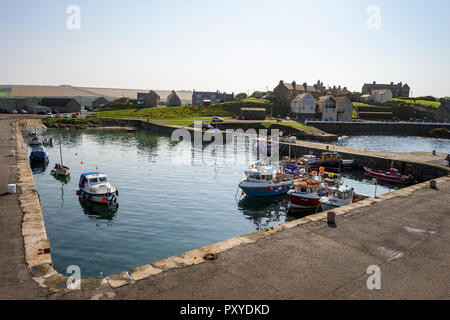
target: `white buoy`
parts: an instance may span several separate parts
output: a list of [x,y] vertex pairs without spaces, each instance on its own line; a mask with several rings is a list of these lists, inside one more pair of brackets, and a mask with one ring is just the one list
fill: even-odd
[[8,193],[13,194],[11,193],[16,193],[16,185],[14,184],[8,184]]
[[15,157],[15,150],[10,150],[10,156]]

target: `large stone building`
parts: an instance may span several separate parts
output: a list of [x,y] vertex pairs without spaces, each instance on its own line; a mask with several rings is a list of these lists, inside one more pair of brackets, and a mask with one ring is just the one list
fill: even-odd
[[316,119],[316,100],[312,94],[308,93],[304,93],[299,95],[292,100],[290,104],[290,109],[291,113],[297,116],[301,119]]
[[174,107],[181,106],[181,101],[179,97],[178,96],[175,91],[172,91],[167,98],[166,102],[166,106],[169,107]]
[[233,101],[234,99],[234,93],[230,94],[225,93],[218,92],[220,91],[212,92],[202,92],[193,90],[192,99],[192,105],[203,105],[205,101],[209,101],[211,103],[209,104],[214,104],[222,102]]
[[316,85],[310,86],[305,83],[299,85],[294,81],[291,83],[286,83],[281,79],[278,86],[273,89],[274,95],[282,104],[286,105],[290,105],[291,101],[300,94],[305,93],[310,93],[313,97],[317,98],[321,96],[326,95],[327,91],[322,82],[318,81]]
[[402,84],[402,82],[395,84],[392,82],[389,84],[378,84],[375,82],[371,83],[373,84],[364,84],[362,88],[362,95],[366,95],[367,94],[372,95],[374,90],[387,89],[391,90],[393,99],[394,98],[405,97],[409,97],[410,93],[410,87],[406,84]]
[[40,103],[41,107],[42,106],[48,107],[55,111],[59,113],[81,112],[81,105],[75,99],[71,98],[43,98]]
[[21,98],[23,99],[17,98],[4,98],[0,99],[0,108],[10,110],[14,110],[18,111],[21,110],[25,110],[30,113],[35,112],[35,108],[37,113],[40,111],[40,107],[38,104],[40,100],[41,99],[35,98]]

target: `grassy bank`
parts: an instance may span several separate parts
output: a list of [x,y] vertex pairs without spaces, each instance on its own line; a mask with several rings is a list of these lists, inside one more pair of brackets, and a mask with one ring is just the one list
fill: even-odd
[[91,118],[45,118],[47,119],[42,119],[42,123],[46,126],[50,128],[60,128],[64,127],[83,128],[95,127],[114,126],[118,126],[122,124],[120,120],[113,119]]
[[439,108],[441,104],[440,102],[434,101],[424,100],[412,98],[394,98],[393,101],[410,105],[416,105],[428,108]]
[[242,101],[234,101],[221,103],[209,106],[188,106],[184,105],[179,107],[140,108],[130,108],[119,110],[100,111],[99,115],[103,117],[134,118],[157,119],[205,119],[215,115],[225,118],[229,118],[239,116],[241,108],[266,108],[268,115],[273,109],[273,114],[284,116],[288,113],[289,109],[278,105],[273,105],[269,100],[245,99]]

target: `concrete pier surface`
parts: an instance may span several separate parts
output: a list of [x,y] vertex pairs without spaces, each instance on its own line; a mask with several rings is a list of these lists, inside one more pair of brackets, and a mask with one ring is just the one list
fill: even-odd
[[[437,179],[437,189],[432,189],[425,183],[387,194],[375,199],[371,199],[336,210],[336,226],[329,226],[326,221],[326,212],[289,222],[270,230],[242,236],[246,241],[225,251],[220,251],[214,261],[188,265],[153,274],[137,281],[125,281],[117,286],[111,281],[94,289],[84,288],[80,291],[60,290],[52,293],[35,282],[25,262],[24,246],[21,227],[23,217],[17,195],[5,195],[7,183],[15,183],[14,159],[9,157],[9,151],[15,144],[10,140],[12,119],[0,120],[0,221],[2,245],[0,253],[0,299],[223,299],[450,299],[450,293],[450,203],[450,175]],[[371,265],[379,267],[381,288],[372,290],[367,288],[367,279],[373,275],[366,272]],[[434,159],[428,158],[423,161],[428,163]],[[160,263],[161,268],[168,264]]]
[[4,117],[0,117],[0,237],[1,241],[0,252],[0,299],[43,299],[47,297],[48,293],[46,289],[40,287],[32,278],[30,271],[25,262],[24,243],[21,229],[22,225],[23,213],[19,205],[18,194],[7,194],[7,185],[17,183],[17,174],[15,166],[16,158],[8,156],[10,151],[16,148],[16,142],[10,139],[13,134],[11,123],[16,117],[12,116]]

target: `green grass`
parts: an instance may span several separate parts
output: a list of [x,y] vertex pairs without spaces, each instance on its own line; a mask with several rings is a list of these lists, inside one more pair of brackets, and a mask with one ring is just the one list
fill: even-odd
[[368,103],[353,102],[353,104],[354,108],[359,107],[366,107],[383,108],[389,109],[392,107],[388,106],[376,105],[366,104]]
[[273,125],[278,125],[290,127],[298,129],[305,131],[312,131],[316,128],[300,123],[296,122],[279,122],[273,121],[275,122],[262,122],[261,125],[262,125],[268,129]]
[[164,121],[164,123],[171,125],[179,126],[183,126],[186,127],[194,125],[194,121],[188,120],[173,120],[169,121]]
[[394,98],[393,101],[406,103],[407,104],[416,105],[428,108],[439,108],[441,104],[440,102],[433,101],[423,100],[412,98]]
[[[142,108],[143,109],[128,109],[104,111],[98,112],[99,116],[104,117],[133,118],[160,119],[199,119],[209,120],[211,116],[215,115],[224,118],[230,118],[240,114],[240,109],[243,107],[248,108],[265,107],[269,114],[272,106],[271,102],[266,100],[245,99],[242,101],[237,101],[221,103],[210,106],[187,106],[185,105],[178,107]],[[274,114],[277,112],[281,114],[288,112],[279,106],[273,106]]]

